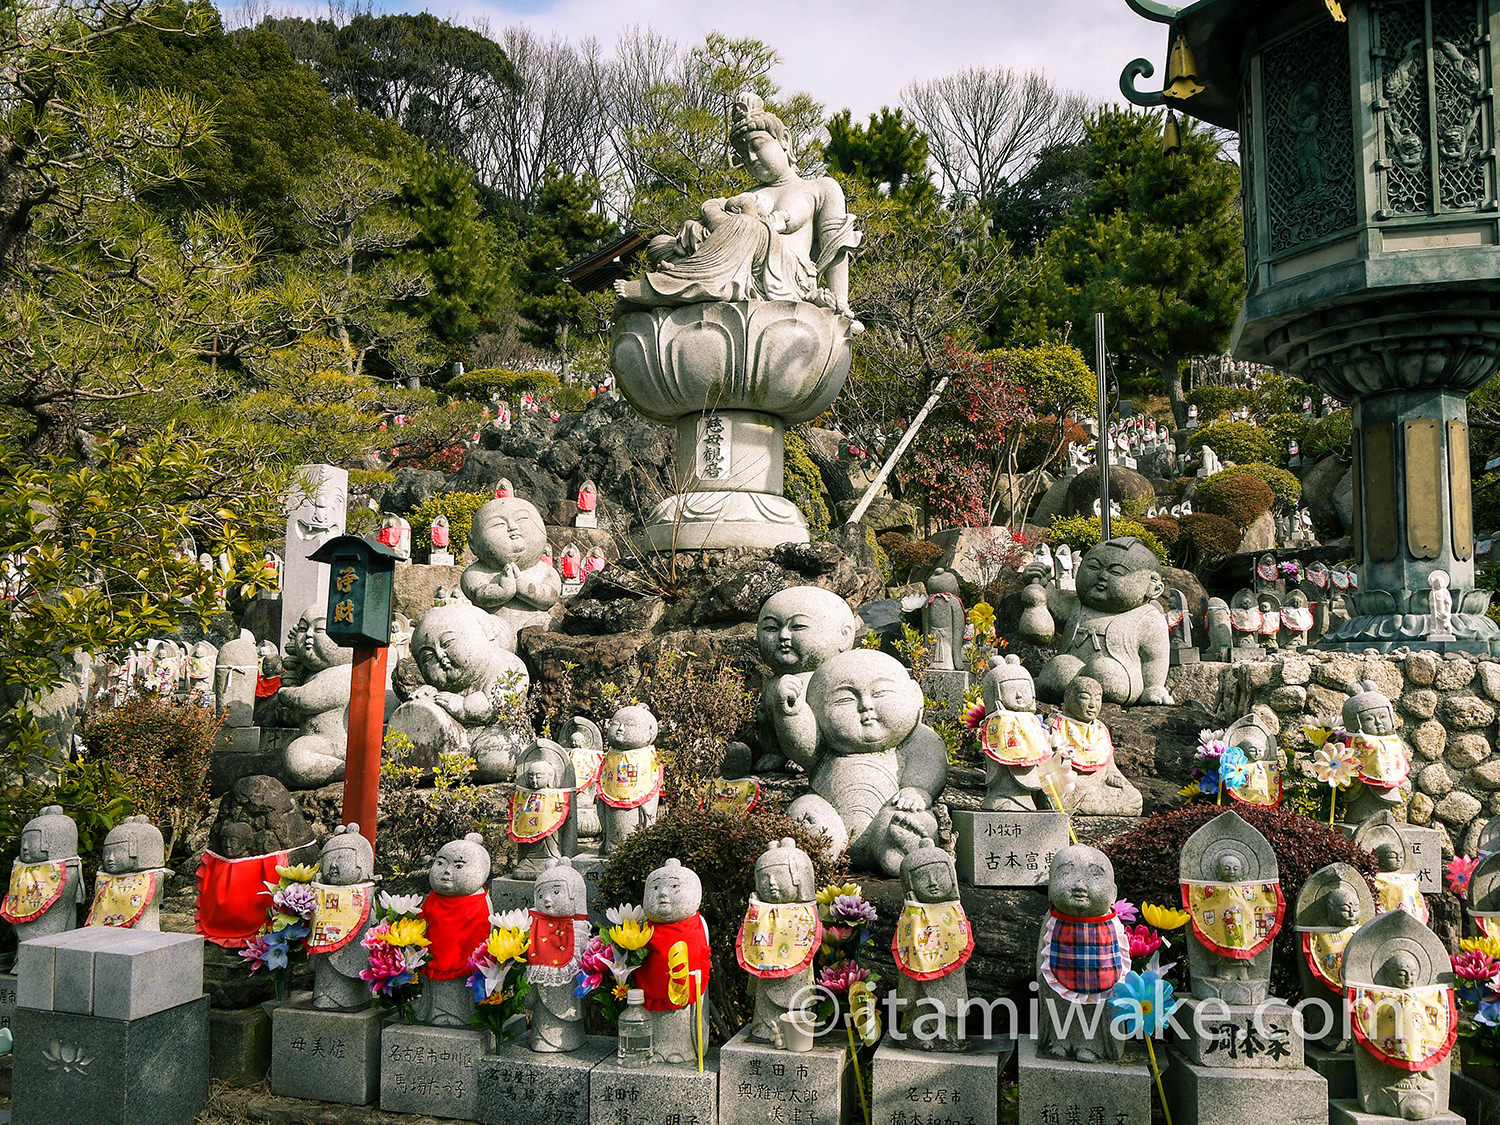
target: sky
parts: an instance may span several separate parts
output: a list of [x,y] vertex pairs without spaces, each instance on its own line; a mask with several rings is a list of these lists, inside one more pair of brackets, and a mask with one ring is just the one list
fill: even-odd
[[691,45],[714,29],[732,37],[756,37],[777,48],[785,61],[772,75],[784,91],[805,91],[832,112],[849,107],[858,119],[900,101],[901,90],[912,79],[938,77],[976,66],[1043,70],[1055,84],[1103,100],[1119,102],[1118,77],[1127,63],[1142,55],[1161,66],[1167,53],[1166,28],[1132,14],[1124,0],[859,0],[764,0],[747,4],[710,4],[700,0],[438,0],[428,3],[378,1],[377,11],[424,11],[467,25],[482,17],[494,27],[523,22],[545,36],[556,33],[574,40],[592,35],[608,46],[623,27],[645,24]]

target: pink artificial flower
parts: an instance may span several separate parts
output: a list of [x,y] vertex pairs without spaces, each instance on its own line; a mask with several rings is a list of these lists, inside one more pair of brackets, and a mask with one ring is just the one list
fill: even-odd
[[248,962],[252,973],[260,970],[266,967],[265,956],[268,944],[264,936],[259,935],[250,939],[246,946],[238,951],[239,956]]
[[852,961],[845,960],[826,967],[819,973],[817,983],[836,995],[845,995],[853,983],[867,980],[871,972]]
[[987,710],[984,702],[980,701],[969,707],[964,713],[962,720],[964,727],[969,730],[977,730],[983,725],[987,715]]
[[825,940],[831,943],[840,943],[848,941],[854,934],[853,928],[846,925],[830,924],[825,926]]
[[1127,927],[1127,931],[1130,941],[1130,955],[1132,959],[1147,956],[1157,951],[1162,945],[1161,936],[1155,931],[1144,925],[1139,925],[1132,928]]
[[1462,979],[1478,982],[1490,981],[1500,972],[1500,961],[1478,950],[1471,950],[1451,957],[1453,972]]
[[1456,855],[1446,866],[1446,881],[1449,890],[1458,895],[1462,896],[1466,891],[1473,873],[1479,864],[1480,860],[1466,855]]
[[1129,924],[1135,922],[1138,917],[1138,910],[1129,900],[1120,899],[1113,904],[1113,910],[1116,916],[1122,923]]

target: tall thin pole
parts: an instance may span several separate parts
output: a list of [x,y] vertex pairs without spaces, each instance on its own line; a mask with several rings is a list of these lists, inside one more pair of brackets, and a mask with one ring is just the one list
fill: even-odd
[[354,649],[354,659],[346,751],[346,774],[342,817],[343,823],[359,823],[360,832],[374,848],[376,836],[388,648],[384,646],[356,645]]
[[1109,413],[1106,382],[1105,317],[1103,312],[1097,312],[1095,318],[1097,395],[1098,401],[1098,459],[1100,474],[1101,541],[1112,539],[1109,480],[1109,465],[1110,451],[1107,426]]

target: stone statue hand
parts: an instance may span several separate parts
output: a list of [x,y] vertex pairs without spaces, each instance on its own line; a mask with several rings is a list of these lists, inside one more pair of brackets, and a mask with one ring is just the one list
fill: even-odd
[[1173,705],[1174,700],[1166,685],[1160,686],[1148,686],[1144,689],[1140,698],[1140,702],[1148,704]]
[[427,684],[422,684],[417,687],[411,692],[410,699],[414,701],[421,700],[434,700],[438,693],[437,689],[431,685]]
[[1028,565],[1022,573],[1023,577],[1029,582],[1045,582],[1051,577],[1051,570],[1047,565],[1035,560],[1032,564]]
[[925,811],[930,808],[931,800],[928,794],[922,790],[911,787],[905,787],[898,792],[891,802],[892,806],[900,811],[913,812]]
[[773,212],[768,216],[771,228],[778,233],[787,233],[791,228],[791,217],[789,213],[785,211],[778,210]]
[[785,677],[777,700],[786,714],[796,713],[803,705],[803,684],[795,677]]
[[465,709],[465,700],[463,696],[449,692],[437,692],[432,699],[435,704],[456,717],[462,717]]

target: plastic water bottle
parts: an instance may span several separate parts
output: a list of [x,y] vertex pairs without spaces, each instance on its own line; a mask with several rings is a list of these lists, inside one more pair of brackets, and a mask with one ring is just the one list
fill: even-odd
[[620,1068],[641,1069],[649,1066],[652,1060],[653,1041],[651,1016],[644,1006],[644,992],[640,989],[630,989],[627,994],[627,1006],[618,1019],[618,1036],[617,1063]]

